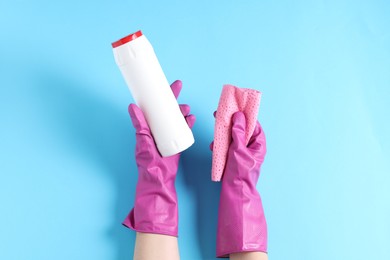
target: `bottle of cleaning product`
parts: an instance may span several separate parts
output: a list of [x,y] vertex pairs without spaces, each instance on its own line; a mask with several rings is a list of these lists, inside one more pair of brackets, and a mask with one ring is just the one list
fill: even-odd
[[165,157],[176,154],[190,147],[194,142],[194,138],[191,130],[188,126],[180,110],[179,106],[159,63],[152,46],[148,40],[140,30],[113,43],[112,44],[115,60],[120,69],[122,74],[137,105],[141,108],[149,126],[160,154]]

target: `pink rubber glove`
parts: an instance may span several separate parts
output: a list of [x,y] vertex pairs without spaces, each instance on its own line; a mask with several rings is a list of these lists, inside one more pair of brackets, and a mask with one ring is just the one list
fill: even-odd
[[[161,157],[157,149],[152,135],[142,112],[140,108],[134,104],[130,104],[128,109],[133,125],[136,130],[136,145],[135,154],[138,171],[138,180],[136,188],[135,203],[134,207],[124,221],[124,225],[138,232],[161,234],[174,236],[178,236],[178,211],[177,198],[175,186],[176,172],[177,174],[180,153],[169,157]],[[189,115],[191,108],[187,105],[179,105],[182,113],[191,129],[195,121],[195,115]],[[170,86],[177,99],[182,87],[181,81],[177,80]]]
[[261,252],[267,252],[267,226],[263,210],[261,198],[256,188],[256,184],[260,174],[260,169],[266,153],[266,142],[264,133],[259,122],[257,122],[254,132],[247,146],[245,138],[246,120],[243,112],[236,112],[232,118],[233,123],[232,130],[232,139],[229,149],[226,165],[222,179],[222,186],[219,205],[216,254],[218,258],[228,257],[232,253],[256,251]]

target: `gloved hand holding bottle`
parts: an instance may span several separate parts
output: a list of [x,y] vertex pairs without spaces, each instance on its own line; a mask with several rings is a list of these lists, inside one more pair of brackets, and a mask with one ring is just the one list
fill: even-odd
[[[134,257],[134,259],[178,259],[179,255],[177,242],[178,228],[178,206],[175,185],[175,181],[180,157],[180,153],[167,157],[162,157],[157,148],[155,142],[145,118],[140,108],[134,104],[130,104],[128,109],[134,127],[136,131],[136,145],[135,152],[136,162],[138,169],[138,182],[137,182],[134,206],[122,224],[138,232],[137,236]],[[190,107],[187,105],[180,105],[180,109],[190,129],[194,124],[196,119],[194,115],[190,115]],[[182,86],[182,82],[177,80],[170,86],[176,98],[179,96]]]

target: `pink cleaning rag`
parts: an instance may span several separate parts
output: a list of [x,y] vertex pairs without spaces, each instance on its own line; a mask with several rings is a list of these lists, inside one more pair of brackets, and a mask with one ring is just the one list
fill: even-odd
[[261,96],[261,92],[253,89],[239,88],[232,85],[224,85],[220,98],[217,110],[215,123],[214,138],[212,165],[212,181],[220,181],[224,171],[229,147],[231,140],[231,133],[232,123],[231,119],[234,113],[240,111],[244,113],[247,123],[246,138],[247,145],[254,131],[256,125],[257,119]]

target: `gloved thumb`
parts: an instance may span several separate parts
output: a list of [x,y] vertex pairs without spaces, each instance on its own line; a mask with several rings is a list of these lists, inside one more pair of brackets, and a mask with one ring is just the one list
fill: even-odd
[[232,136],[233,142],[237,143],[238,144],[245,144],[245,139],[246,119],[244,113],[239,111],[239,112],[234,113],[232,119],[233,124],[232,129]]
[[128,108],[128,111],[131,118],[132,122],[137,134],[145,134],[150,136],[150,130],[146,120],[141,109],[136,105],[134,104],[130,104]]

